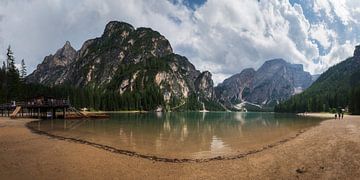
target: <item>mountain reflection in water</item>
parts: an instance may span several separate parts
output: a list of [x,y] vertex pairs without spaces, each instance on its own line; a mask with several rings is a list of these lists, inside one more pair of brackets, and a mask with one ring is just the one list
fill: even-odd
[[32,122],[30,125],[38,129],[49,133],[66,137],[72,137],[114,147],[120,149],[134,151],[144,154],[175,158],[204,158],[213,157],[221,155],[230,155],[256,149],[281,140],[294,135],[301,130],[318,124],[321,120],[315,118],[303,117],[287,114],[263,113],[212,112],[205,113],[197,112],[186,112],[182,113],[124,113],[112,114],[110,119],[104,120],[95,120],[91,119],[81,120],[49,120],[36,122]]

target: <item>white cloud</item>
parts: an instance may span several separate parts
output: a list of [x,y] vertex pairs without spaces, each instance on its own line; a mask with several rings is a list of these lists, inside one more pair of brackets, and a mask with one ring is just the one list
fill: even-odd
[[314,25],[313,25],[310,31],[310,35],[312,39],[315,39],[326,49],[330,48],[332,46],[332,42],[336,39],[337,35],[333,30],[327,28],[325,24],[316,24]]
[[357,22],[356,17],[355,19],[354,15],[359,7],[360,6],[360,2],[357,0],[341,0],[343,1],[335,0],[314,0],[314,11],[318,13],[319,14],[323,11],[327,17],[328,18],[333,21],[336,17],[340,19],[341,22],[345,25],[347,25],[352,22]]
[[[47,55],[54,52],[68,40],[77,48],[80,48],[83,42],[88,39],[100,36],[106,23],[111,20],[125,21],[137,27],[144,26],[150,27],[166,36],[171,43],[176,53],[187,56],[192,63],[201,70],[210,70],[216,83],[221,81],[228,76],[239,72],[243,69],[250,67],[257,68],[266,60],[273,58],[283,58],[291,62],[304,64],[305,69],[313,73],[318,73],[352,54],[353,47],[360,39],[359,33],[360,28],[356,23],[360,17],[360,1],[354,0],[341,1],[333,0],[321,0],[309,1],[311,9],[320,21],[313,22],[306,18],[302,8],[299,4],[292,5],[286,0],[270,0],[266,1],[244,0],[208,0],[205,4],[194,10],[188,8],[180,3],[174,4],[166,0],[105,0],[101,1],[93,0],[83,0],[79,1],[67,0],[14,0],[14,1],[0,1],[0,54],[4,54],[8,44],[12,44],[17,60],[24,58],[31,71]],[[340,28],[334,25],[338,18],[346,28]],[[321,51],[314,39],[326,50],[325,56]]]
[[311,42],[308,31],[310,27],[309,23],[305,18],[299,5],[292,7],[288,1],[261,1],[260,3],[251,0],[245,1],[223,1],[209,0],[206,4],[196,11],[196,22],[199,33],[195,35],[196,43],[190,43],[196,52],[195,63],[201,65],[209,70],[216,75],[223,74],[232,74],[237,73],[244,68],[251,67],[257,68],[266,60],[273,58],[282,58],[297,63],[301,63],[308,67],[313,65],[312,59],[319,56],[317,46]]
[[314,12],[315,12],[319,15],[317,16],[321,16],[321,12],[322,10],[330,21],[333,21],[334,17],[333,18],[331,3],[327,0],[315,0],[311,3],[313,3],[313,8]]
[[323,56],[320,57],[320,61],[322,65],[323,66],[317,67],[318,69],[316,70],[320,71],[324,69],[326,69],[338,63],[342,60],[344,60],[349,57],[353,55],[355,45],[349,41],[347,41],[343,44],[340,44],[336,42],[335,43],[332,48],[330,52],[327,55]]

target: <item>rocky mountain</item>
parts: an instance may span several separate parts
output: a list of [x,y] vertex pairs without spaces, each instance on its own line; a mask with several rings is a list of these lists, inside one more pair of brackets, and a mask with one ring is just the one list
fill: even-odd
[[57,83],[58,77],[62,76],[62,75],[70,64],[74,61],[77,54],[76,50],[71,46],[70,42],[67,41],[64,46],[60,49],[53,55],[46,56],[41,64],[38,65],[36,69],[32,74],[27,77],[27,82],[36,83],[48,84],[52,84],[53,82]]
[[220,101],[224,103],[224,105],[230,108],[234,105],[240,103],[245,100],[243,98],[243,93],[246,88],[251,87],[252,87],[252,83],[256,72],[254,69],[250,68],[249,69],[245,69],[240,73],[234,75],[229,78],[226,79],[220,84],[215,88],[216,96]]
[[198,92],[201,97],[203,97],[208,100],[214,100],[215,98],[215,94],[214,85],[212,79],[212,75],[209,71],[205,71],[202,73],[196,78],[195,83],[195,88],[196,92]]
[[[291,96],[299,93],[310,86],[313,82],[311,74],[304,71],[302,65],[298,64],[291,64],[282,59],[274,59],[265,62],[256,72],[254,69],[245,69],[240,73],[232,76],[219,85],[215,89],[217,98],[229,108],[242,108],[245,102],[260,107],[272,107],[279,103],[279,101],[286,100]],[[239,106],[235,105],[242,104]]]
[[356,46],[353,56],[331,67],[326,71],[307,89],[303,93],[299,94],[284,102],[277,106],[276,111],[283,112],[295,112],[328,111],[329,109],[344,108],[348,107],[350,112],[360,114],[360,46]]
[[[169,110],[173,107],[178,107],[186,104],[188,98],[198,99],[190,102],[201,102],[203,100],[213,101],[215,96],[210,72],[200,72],[189,62],[187,58],[174,53],[168,40],[159,33],[149,28],[135,28],[129,24],[122,22],[112,21],[107,24],[101,37],[88,40],[84,43],[80,50],[76,51],[72,48],[68,42],[53,55],[47,56],[34,72],[25,79],[29,83],[39,83],[48,86],[70,85],[75,87],[99,89],[104,92],[111,92],[121,96],[152,96],[154,100],[158,98],[154,94],[161,94],[161,105]],[[156,108],[159,104],[155,104],[150,108]],[[147,104],[149,100],[144,100]]]

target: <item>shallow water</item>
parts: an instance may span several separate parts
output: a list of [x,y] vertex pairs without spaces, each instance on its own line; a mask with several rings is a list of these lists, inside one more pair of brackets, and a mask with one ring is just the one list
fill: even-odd
[[127,113],[111,114],[111,119],[101,120],[90,119],[82,120],[45,120],[37,122],[33,122],[29,125],[37,129],[56,135],[75,138],[110,146],[119,149],[133,151],[147,155],[152,155],[171,158],[208,158],[218,156],[234,155],[261,148],[265,146],[293,136],[301,130],[317,125],[322,120],[317,118],[303,117],[287,114],[265,113],[211,112],[206,113],[196,112],[190,112],[186,113]]

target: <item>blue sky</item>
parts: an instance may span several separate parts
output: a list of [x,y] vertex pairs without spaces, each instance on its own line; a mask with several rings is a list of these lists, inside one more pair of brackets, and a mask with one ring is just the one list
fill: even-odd
[[230,0],[104,0],[100,1],[94,0],[1,0],[0,5],[0,60],[4,59],[6,47],[11,43],[18,63],[24,58],[31,72],[47,55],[54,53],[68,40],[77,49],[81,48],[84,41],[101,35],[107,22],[111,20],[125,21],[137,27],[149,27],[163,34],[170,42],[175,52],[185,56],[200,70],[208,70],[213,74],[213,78],[217,84],[227,77],[249,67],[258,68],[267,60],[275,58],[282,58],[292,63],[303,64],[305,69],[313,74],[322,72],[331,66],[352,55],[355,45],[360,44],[360,0],[354,0]]
[[205,0],[184,0],[183,2],[184,4],[192,9],[194,9],[202,5],[207,1]]

